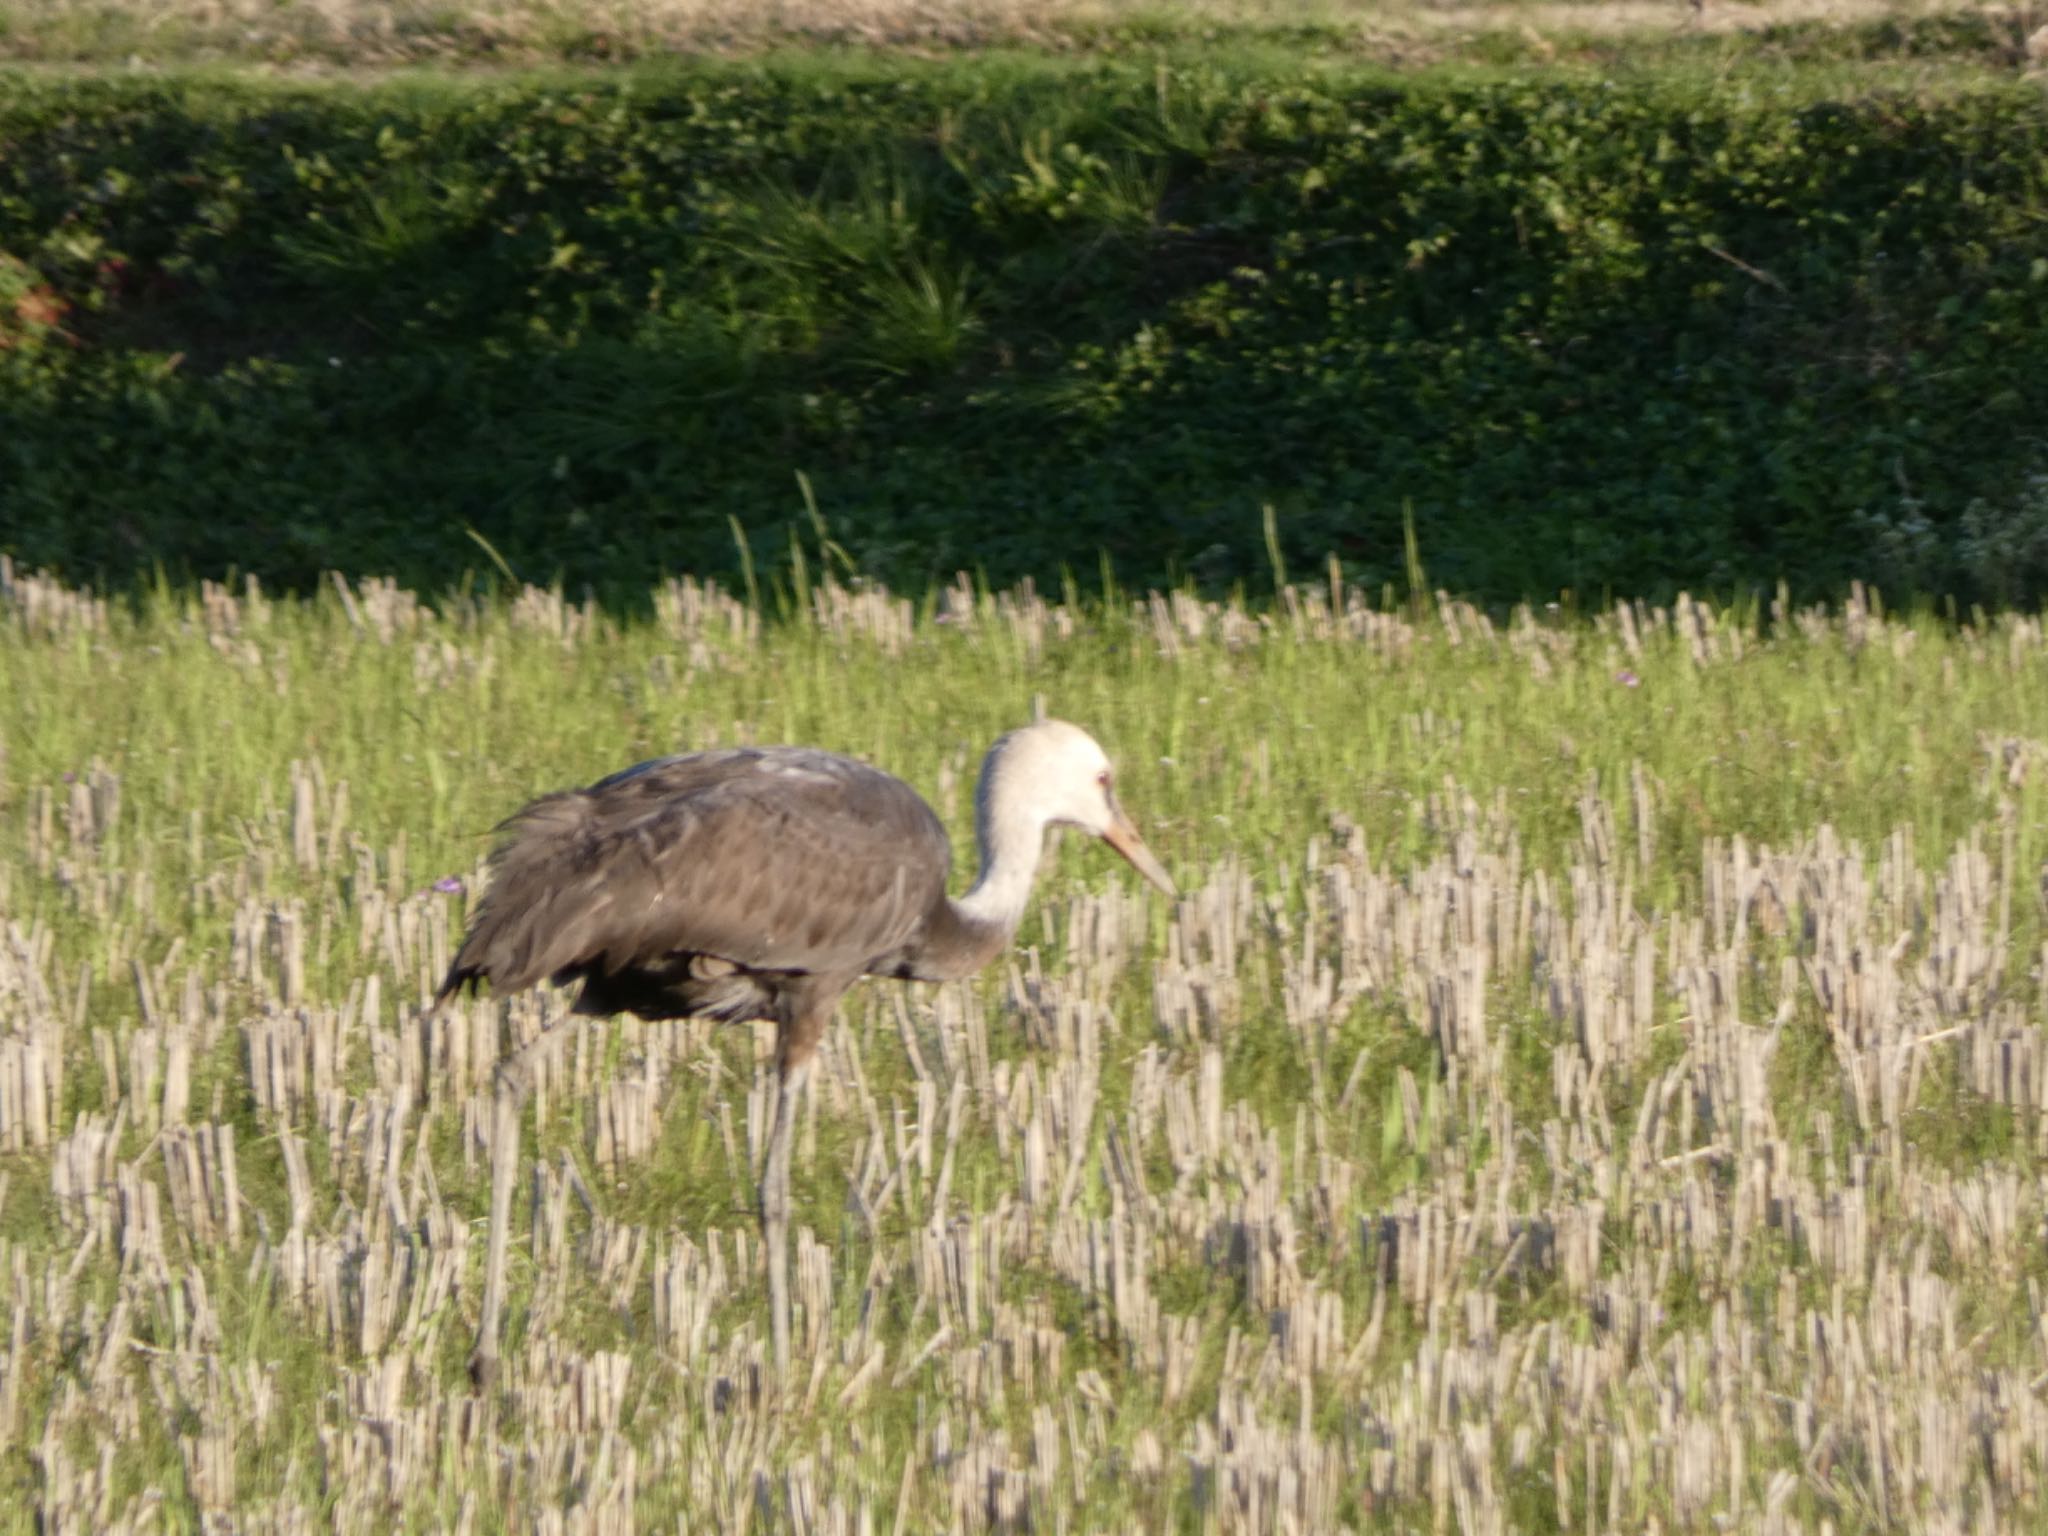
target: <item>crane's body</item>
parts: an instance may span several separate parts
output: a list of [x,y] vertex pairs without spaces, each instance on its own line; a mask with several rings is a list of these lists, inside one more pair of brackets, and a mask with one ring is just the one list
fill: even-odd
[[[436,1000],[485,980],[501,995],[539,983],[580,984],[576,1013],[772,1021],[777,1027],[778,1108],[761,1186],[777,1369],[788,1367],[786,1240],[789,1135],[795,1098],[840,995],[863,975],[937,981],[972,975],[1002,950],[1021,919],[1048,825],[1070,822],[1100,835],[1167,892],[1173,885],[1115,803],[1106,755],[1083,731],[1049,720],[1002,738],[986,757],[976,802],[982,876],[961,900],[947,896],[951,849],[939,819],[907,783],[851,758],[803,747],[736,748],[682,755],[639,764],[584,788],[540,797],[505,823],[489,890]],[[482,1318],[472,1372],[486,1380],[495,1368],[520,1104],[527,1088],[529,1046],[501,1062],[497,1088],[491,1228]]]

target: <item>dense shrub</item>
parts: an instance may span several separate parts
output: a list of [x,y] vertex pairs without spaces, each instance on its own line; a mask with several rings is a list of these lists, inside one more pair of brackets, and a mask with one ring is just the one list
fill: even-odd
[[735,518],[767,559],[805,522],[799,470],[854,561],[899,583],[976,566],[997,580],[1111,560],[1126,579],[1262,577],[1269,502],[1288,558],[1306,566],[1332,551],[1368,582],[1397,575],[1408,506],[1433,578],[1490,597],[1774,581],[1822,590],[1887,559],[1895,577],[2040,593],[2039,531],[2017,568],[1957,549],[1999,549],[2001,507],[2032,529],[2048,464],[2048,109],[2015,89],[1826,101],[1672,82],[1428,80],[1340,85],[1167,67],[954,64],[842,70],[726,66],[663,76],[351,86],[12,77],[0,102],[0,549],[80,575],[241,568],[300,585],[329,565],[437,582],[481,561],[473,528],[522,575],[637,590],[654,568],[730,569]]

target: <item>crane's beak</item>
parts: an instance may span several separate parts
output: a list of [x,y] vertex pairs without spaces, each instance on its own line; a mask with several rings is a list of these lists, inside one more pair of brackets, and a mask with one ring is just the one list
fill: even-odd
[[1143,877],[1170,897],[1177,897],[1177,888],[1165,869],[1144,842],[1137,830],[1121,808],[1111,800],[1112,821],[1102,836],[1104,841],[1132,865]]

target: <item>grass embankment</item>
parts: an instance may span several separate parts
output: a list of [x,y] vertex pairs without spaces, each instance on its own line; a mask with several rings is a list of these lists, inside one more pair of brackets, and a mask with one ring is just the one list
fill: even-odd
[[798,471],[859,569],[913,587],[963,567],[1051,585],[1108,555],[1125,579],[1265,580],[1264,505],[1296,570],[1334,553],[1368,586],[1400,574],[1405,507],[1442,581],[1482,599],[1769,585],[1824,592],[1861,573],[1968,597],[2028,597],[2048,578],[2048,221],[2048,116],[2035,89],[1936,48],[1932,63],[1863,66],[1439,72],[1405,79],[1283,56],[781,58],[582,78],[410,77],[381,83],[11,76],[0,118],[0,549],[83,576],[247,570],[302,588],[329,566],[431,583],[480,560],[472,527],[521,575],[630,600],[657,570],[736,571],[735,519],[768,563],[806,523]]
[[[1357,1530],[1456,1519],[1464,1530],[2019,1527],[2043,1518],[2043,1061],[2040,870],[2048,852],[2048,644],[2029,619],[1952,631],[1853,612],[1756,620],[1695,609],[1499,628],[1455,605],[1412,622],[1308,589],[1273,609],[949,600],[939,614],[826,586],[808,618],[769,618],[700,588],[668,588],[635,625],[531,591],[510,603],[356,587],[306,603],[163,594],[140,615],[23,581],[0,598],[0,1271],[14,1276],[0,1391],[2,1507],[16,1525],[445,1527],[622,1521],[709,1528]],[[477,1003],[430,1024],[420,1005],[475,894],[487,827],[527,796],[656,752],[735,739],[798,739],[865,753],[920,786],[964,839],[976,754],[1038,695],[1098,732],[1120,760],[1128,800],[1187,892],[1175,907],[1138,895],[1102,850],[1061,844],[1011,966],[967,986],[854,993],[806,1098],[796,1166],[803,1411],[777,1419],[756,1403],[764,1311],[748,1194],[766,1106],[765,1032],[568,1021],[533,1111],[541,1148],[520,1213],[504,1392],[475,1406],[462,1379],[481,1269],[491,1055],[562,1005]]]

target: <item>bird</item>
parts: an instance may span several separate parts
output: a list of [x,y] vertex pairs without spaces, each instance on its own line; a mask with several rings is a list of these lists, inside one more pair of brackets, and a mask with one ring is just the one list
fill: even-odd
[[[942,821],[907,782],[852,757],[801,746],[747,746],[699,751],[641,762],[583,788],[541,795],[501,824],[487,888],[432,1004],[436,1008],[484,983],[499,997],[541,984],[580,985],[572,1014],[775,1024],[775,1114],[759,1190],[777,1380],[788,1380],[790,1322],[787,1277],[789,1158],[795,1103],[839,999],[864,976],[935,982],[972,976],[1008,946],[1021,921],[1051,827],[1075,826],[1102,839],[1164,894],[1178,895],[1173,881],[1118,802],[1111,759],[1084,729],[1046,717],[999,737],[982,762],[974,804],[980,873],[962,897],[948,895],[952,851]],[[484,1295],[470,1375],[481,1390],[496,1374],[520,1112],[542,1036],[502,1058],[495,1075],[492,1197]]]

